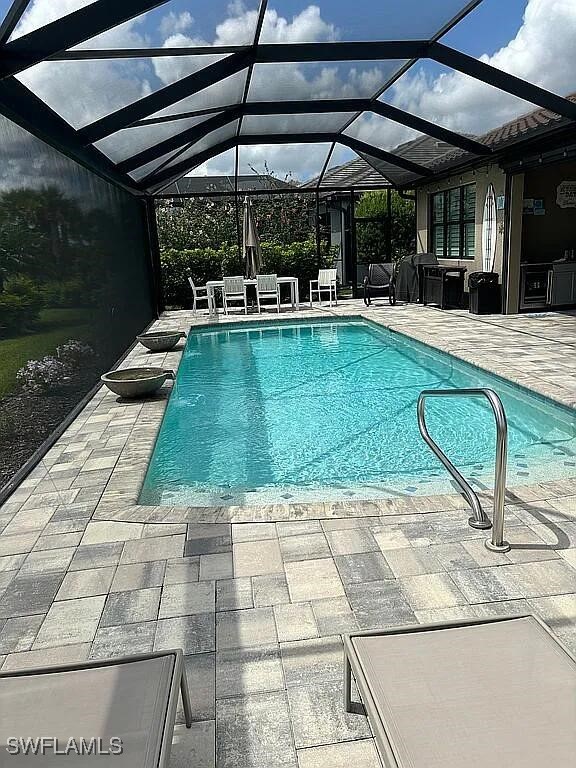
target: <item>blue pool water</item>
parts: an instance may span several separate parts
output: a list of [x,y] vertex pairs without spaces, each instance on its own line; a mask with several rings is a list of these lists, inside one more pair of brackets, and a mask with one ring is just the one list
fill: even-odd
[[[401,494],[425,494],[453,492],[447,473],[419,436],[416,412],[416,399],[422,389],[490,386],[502,397],[509,421],[509,485],[528,484],[553,478],[576,476],[576,412],[563,407],[440,352],[363,320],[357,319],[332,322],[264,322],[191,330],[140,496],[141,504],[212,506],[383,497]],[[428,430],[465,475],[482,488],[492,484],[495,432],[493,413],[480,400],[428,400]]]

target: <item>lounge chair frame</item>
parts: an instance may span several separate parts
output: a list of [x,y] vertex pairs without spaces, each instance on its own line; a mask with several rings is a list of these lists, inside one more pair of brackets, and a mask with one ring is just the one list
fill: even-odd
[[191,729],[192,723],[192,711],[182,649],[169,650],[128,656],[117,658],[98,659],[81,662],[0,672],[0,686],[3,679],[10,678],[25,677],[86,669],[96,669],[104,667],[145,661],[168,656],[173,656],[174,660],[166,710],[166,716],[162,724],[162,737],[156,767],[161,768],[168,768],[169,764],[172,741],[176,719],[178,700],[181,695],[186,727]]
[[[359,637],[385,636],[414,633],[470,626],[479,626],[518,619],[530,618],[535,620],[565,654],[576,664],[576,658],[541,619],[534,614],[514,614],[509,615],[441,622],[417,625],[407,625],[378,630],[359,631],[343,636],[344,652],[344,708],[347,713],[367,715],[384,768],[404,768],[405,763],[399,763],[397,759],[386,729],[386,724],[379,708],[372,695],[370,683],[365,674],[352,640]],[[352,700],[352,677],[353,675],[362,702],[357,702]]]

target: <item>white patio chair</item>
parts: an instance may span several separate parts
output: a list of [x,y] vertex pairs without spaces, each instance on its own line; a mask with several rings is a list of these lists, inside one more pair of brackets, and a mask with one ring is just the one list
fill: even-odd
[[261,299],[273,299],[276,303],[277,312],[280,313],[280,291],[276,273],[268,275],[257,275],[256,278],[257,282],[256,289],[258,313],[261,314]]
[[197,306],[198,302],[206,302],[209,310],[210,308],[210,300],[208,294],[208,290],[206,286],[198,287],[195,284],[191,276],[188,276],[188,281],[192,290],[193,296],[193,314],[196,315],[197,313]]
[[223,296],[224,310],[225,314],[228,314],[228,302],[241,302],[243,305],[245,314],[247,314],[246,285],[242,276],[235,276],[231,277],[223,277]]
[[328,292],[329,294],[329,305],[332,306],[332,294],[334,297],[334,302],[337,306],[337,269],[324,269],[319,270],[318,279],[310,281],[310,307],[312,307],[314,293],[318,294],[318,300],[321,304],[322,299],[320,294]]

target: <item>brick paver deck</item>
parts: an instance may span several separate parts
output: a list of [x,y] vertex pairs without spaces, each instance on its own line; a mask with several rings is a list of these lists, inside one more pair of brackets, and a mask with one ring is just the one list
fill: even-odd
[[[126,404],[102,389],[0,511],[0,658],[5,669],[177,647],[184,648],[196,722],[191,732],[178,725],[173,750],[173,765],[217,768],[375,768],[379,762],[367,722],[361,715],[345,715],[342,704],[342,634],[354,629],[506,613],[536,612],[572,650],[576,650],[576,480],[515,486],[508,496],[506,523],[512,550],[505,555],[488,552],[483,543],[486,534],[468,527],[466,505],[458,495],[347,503],[205,510],[138,507],[136,497],[166,401],[162,398]],[[572,406],[576,405],[576,316],[569,314],[483,318],[413,306],[389,308],[383,302],[366,311],[359,302],[344,302],[332,314],[362,314]],[[167,312],[158,325],[184,328],[207,318]],[[177,368],[180,352],[154,357],[160,365]],[[138,346],[125,361],[126,366],[152,359]],[[325,307],[310,314],[331,312]]]

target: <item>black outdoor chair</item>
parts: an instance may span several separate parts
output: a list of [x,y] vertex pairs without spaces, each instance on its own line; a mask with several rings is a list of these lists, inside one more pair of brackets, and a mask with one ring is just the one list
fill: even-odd
[[375,263],[369,265],[368,274],[364,279],[364,302],[366,306],[370,306],[372,297],[379,295],[388,295],[390,305],[396,305],[395,280],[394,263]]

